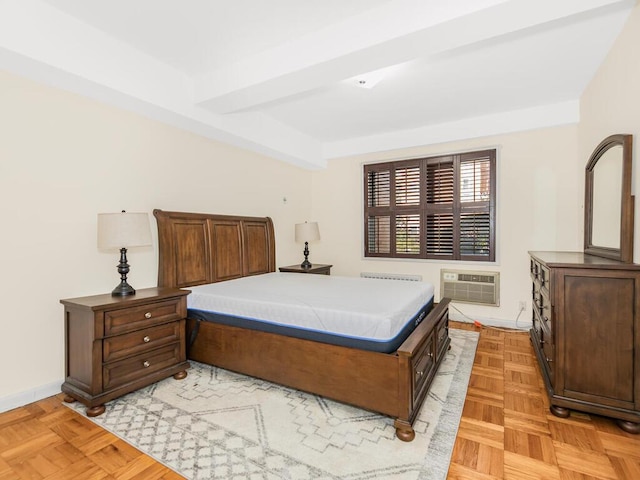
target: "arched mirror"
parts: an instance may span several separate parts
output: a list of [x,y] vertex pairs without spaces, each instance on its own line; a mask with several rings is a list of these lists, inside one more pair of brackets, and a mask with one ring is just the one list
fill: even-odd
[[589,254],[618,260],[628,263],[633,262],[634,205],[631,193],[632,155],[632,135],[620,135],[609,136],[597,146],[586,165],[585,180],[585,228],[584,251]]

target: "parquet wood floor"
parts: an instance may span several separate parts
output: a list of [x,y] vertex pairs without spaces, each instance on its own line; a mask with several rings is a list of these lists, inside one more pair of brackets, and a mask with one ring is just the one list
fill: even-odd
[[[568,419],[560,419],[550,414],[541,377],[527,333],[482,328],[461,422],[448,474],[449,479],[583,480],[602,479],[640,480],[640,436],[624,433],[610,419],[573,412]],[[115,479],[174,480],[183,478],[63,405],[62,394],[0,414],[0,480],[53,480],[74,479],[90,480]],[[453,328],[476,329],[473,325],[452,323]]]
[[[551,414],[541,374],[527,333],[487,328],[482,328],[460,425],[449,469],[448,479],[574,480],[610,479],[640,480],[640,435],[632,435],[621,431],[611,419],[572,411],[569,418],[561,419]],[[473,329],[469,324],[456,324],[458,328]]]

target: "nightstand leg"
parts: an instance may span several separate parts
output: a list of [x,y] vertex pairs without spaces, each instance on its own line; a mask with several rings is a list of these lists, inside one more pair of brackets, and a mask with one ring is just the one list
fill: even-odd
[[87,417],[95,417],[100,415],[105,412],[105,406],[103,405],[100,405],[96,406],[87,408],[86,413]]
[[64,396],[63,401],[66,403],[73,403],[77,401],[75,398],[67,394],[67,395]]
[[187,372],[183,370],[173,375],[173,378],[177,380],[181,380],[187,377]]

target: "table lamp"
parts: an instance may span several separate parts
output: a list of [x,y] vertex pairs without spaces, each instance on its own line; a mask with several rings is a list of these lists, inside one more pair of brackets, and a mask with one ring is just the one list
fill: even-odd
[[106,250],[120,249],[120,260],[117,266],[121,277],[120,284],[111,292],[112,296],[126,296],[135,294],[135,289],[127,283],[127,275],[130,271],[126,256],[127,248],[151,245],[151,235],[148,213],[128,213],[123,210],[121,213],[106,213],[98,214],[98,248]]
[[312,267],[312,265],[308,259],[309,253],[308,242],[312,241],[316,241],[320,239],[318,224],[317,222],[307,222],[303,223],[295,224],[295,242],[305,242],[305,247],[303,253],[305,258],[300,268],[307,269]]

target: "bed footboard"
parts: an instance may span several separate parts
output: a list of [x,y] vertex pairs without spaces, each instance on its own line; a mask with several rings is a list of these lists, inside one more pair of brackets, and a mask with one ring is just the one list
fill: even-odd
[[449,298],[443,298],[397,351],[399,361],[400,379],[399,387],[400,393],[399,403],[408,407],[396,419],[394,424],[398,438],[405,441],[411,441],[415,436],[415,432],[412,426],[428,393],[430,387],[450,345],[450,338],[448,334],[448,310]]
[[395,419],[396,434],[402,441],[412,441],[415,435],[412,425],[427,394],[430,385],[449,344],[448,329],[448,299],[445,299],[433,308],[396,353],[386,354],[333,345],[209,322],[201,322],[189,318],[187,324],[188,338],[197,327],[198,333],[188,353],[189,359],[260,378],[386,415]]

